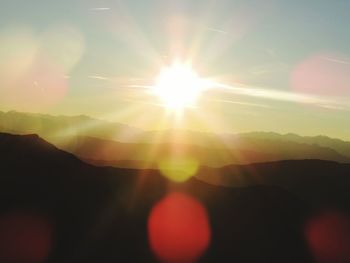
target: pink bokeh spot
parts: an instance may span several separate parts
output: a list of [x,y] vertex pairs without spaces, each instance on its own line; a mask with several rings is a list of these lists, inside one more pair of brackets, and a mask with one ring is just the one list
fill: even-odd
[[339,55],[327,54],[322,54],[314,56],[307,59],[298,65],[292,73],[291,78],[291,86],[294,91],[300,93],[304,93],[319,96],[341,96],[350,94],[350,60]]
[[317,263],[346,263],[350,262],[350,216],[348,215],[336,212],[329,212],[314,218],[307,223],[305,230],[306,238],[310,248],[315,258]]
[[206,210],[198,201],[191,197],[182,193],[171,193],[154,206],[149,217],[148,224],[149,241],[151,249],[162,262],[175,263],[187,263],[196,262],[209,246],[211,235],[209,220]]
[[27,212],[16,211],[0,216],[0,262],[5,263],[42,263],[46,262],[51,251],[52,247],[52,242],[53,229],[51,224],[48,219],[38,214]]
[[2,80],[0,80],[3,86],[3,90],[0,95],[5,102],[10,106],[20,110],[31,111],[35,111],[48,108],[60,102],[64,97],[66,95],[68,86],[66,77],[64,71],[61,66],[56,65],[43,56],[37,56],[37,57],[31,66],[24,72],[20,75],[15,77],[7,76]]

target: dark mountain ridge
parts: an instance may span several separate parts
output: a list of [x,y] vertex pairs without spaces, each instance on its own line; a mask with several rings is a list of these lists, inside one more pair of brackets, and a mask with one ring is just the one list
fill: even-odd
[[199,262],[223,262],[228,260],[238,262],[313,262],[305,242],[304,231],[304,224],[311,212],[309,206],[294,195],[276,186],[255,186],[243,188],[230,188],[211,185],[193,178],[181,185],[170,182],[154,170],[140,171],[127,169],[101,168],[86,164],[75,157],[56,148],[34,135],[22,136],[0,134],[0,159],[2,160],[0,182],[0,219],[13,211],[34,211],[49,218],[53,222],[54,236],[54,245],[47,262],[82,262],[86,263],[99,262],[157,262],[148,245],[147,219],[153,206],[170,192],[181,192],[198,200],[208,212],[212,234],[209,248]]
[[283,161],[262,163],[257,163],[246,165],[232,165],[223,167],[219,169],[214,169],[207,167],[202,167],[197,176],[199,179],[211,184],[232,187],[243,187],[255,185],[261,185],[278,186],[291,192],[315,207],[322,207],[327,206],[332,207],[336,207],[350,211],[350,165],[328,161],[318,160],[287,160]]
[[[0,112],[0,131],[21,134],[35,133],[64,150],[70,152],[83,159],[93,164],[130,168],[142,168],[147,167],[156,168],[160,158],[169,155],[174,155],[174,149],[183,149],[185,156],[195,159],[201,164],[212,167],[219,167],[231,164],[244,164],[284,160],[320,159],[346,163],[350,163],[350,142],[343,141],[322,136],[310,137],[304,137],[293,134],[280,135],[276,133],[256,132],[237,134],[215,134],[204,132],[177,130],[155,131],[146,131],[122,124],[109,122],[95,119],[85,116],[55,116],[39,114],[22,113],[12,112]],[[145,162],[149,162],[149,152],[153,150],[154,163],[145,166]]]

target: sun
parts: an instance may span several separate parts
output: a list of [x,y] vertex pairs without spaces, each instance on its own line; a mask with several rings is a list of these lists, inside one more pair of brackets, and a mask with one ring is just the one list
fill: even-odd
[[200,78],[197,73],[193,70],[191,66],[187,64],[176,62],[170,66],[163,68],[157,78],[154,86],[152,86],[153,93],[158,96],[167,108],[173,110],[181,110],[187,107],[193,107],[199,97],[206,88],[206,81]]

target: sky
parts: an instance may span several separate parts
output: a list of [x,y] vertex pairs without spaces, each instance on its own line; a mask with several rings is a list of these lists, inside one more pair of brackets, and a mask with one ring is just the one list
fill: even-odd
[[[176,125],[180,128],[224,132],[273,131],[283,133],[293,132],[303,135],[325,135],[350,140],[350,35],[348,29],[350,22],[350,2],[346,0],[329,1],[317,0],[304,1],[270,0],[265,1],[203,0],[108,0],[104,1],[88,0],[76,1],[72,0],[50,1],[0,0],[0,110],[11,110],[46,113],[58,115],[87,115],[98,118],[125,123],[146,129],[160,129]],[[195,106],[184,110],[180,120],[169,112],[148,89],[154,83],[160,71],[176,59],[190,64],[200,77],[211,80],[218,85],[202,93]]]

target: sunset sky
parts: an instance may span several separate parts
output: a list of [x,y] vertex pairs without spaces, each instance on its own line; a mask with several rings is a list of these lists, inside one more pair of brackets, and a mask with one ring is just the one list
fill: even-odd
[[[146,129],[167,128],[174,124],[183,129],[211,130],[221,132],[270,131],[285,133],[292,132],[304,135],[316,135],[321,134],[350,140],[350,35],[348,27],[350,23],[350,2],[345,0],[331,1],[318,0],[304,1],[274,0],[263,1],[207,0],[113,0],[105,1],[89,0],[33,1],[15,0],[1,0],[0,6],[0,110],[6,111],[11,110],[54,114],[77,115],[83,114],[98,118],[125,123]],[[209,82],[211,86],[203,90],[191,107],[182,109],[180,116],[167,107],[153,89],[161,71],[176,61],[190,66],[198,78]]]

